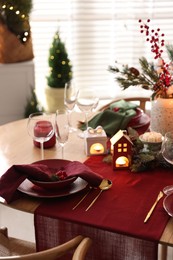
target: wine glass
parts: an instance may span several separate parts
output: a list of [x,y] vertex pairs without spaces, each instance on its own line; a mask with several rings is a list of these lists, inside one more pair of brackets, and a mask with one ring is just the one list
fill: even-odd
[[[161,152],[163,157],[168,163],[173,164],[173,131],[169,131],[171,132],[167,132],[164,137],[161,148]],[[168,190],[170,194],[171,193],[173,192],[173,185],[168,185],[170,186],[165,187],[163,190],[165,194],[168,194]]]
[[67,109],[68,120],[69,128],[69,132],[73,132],[77,130],[76,128],[72,127],[71,122],[71,114],[74,109],[77,99],[78,93],[79,92],[75,85],[74,80],[72,82],[72,80],[70,81],[65,84],[64,95],[64,103]]
[[67,110],[63,109],[61,109],[56,111],[55,122],[55,134],[58,141],[61,147],[62,157],[63,160],[64,158],[64,147],[68,140],[69,133],[69,129],[68,120]]
[[[93,109],[96,109],[96,107],[98,104],[99,100],[98,96],[97,96],[95,91],[91,89],[86,89],[82,90],[79,90],[78,96],[77,99],[77,105],[79,109],[83,112],[84,112],[85,116],[85,121],[86,129],[88,129],[88,116],[90,112],[92,112]],[[79,136],[82,137],[84,136]]]
[[44,157],[44,142],[45,142],[51,139],[54,134],[54,118],[55,118],[54,114],[47,113],[43,112],[37,112],[29,115],[27,126],[27,129],[29,134],[33,139],[33,140],[38,142],[40,143],[41,151],[41,158],[43,161]]
[[173,131],[169,132],[167,132],[164,137],[162,144],[161,149],[162,154],[165,160],[171,164],[173,164]]

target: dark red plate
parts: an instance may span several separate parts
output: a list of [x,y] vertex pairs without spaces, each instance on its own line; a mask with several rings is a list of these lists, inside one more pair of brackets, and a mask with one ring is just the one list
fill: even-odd
[[18,189],[19,191],[30,196],[38,198],[55,198],[69,196],[76,193],[81,191],[87,187],[88,183],[84,180],[79,177],[72,183],[72,184],[63,189],[53,190],[47,190],[43,189],[40,187],[33,185],[34,184],[27,179],[18,187]]

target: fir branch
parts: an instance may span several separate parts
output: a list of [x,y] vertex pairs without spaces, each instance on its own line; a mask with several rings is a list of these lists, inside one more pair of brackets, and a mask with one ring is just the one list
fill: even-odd
[[159,76],[156,71],[154,65],[154,63],[152,62],[148,62],[146,58],[144,57],[143,57],[139,59],[139,63],[141,67],[143,77],[145,78],[149,85],[153,84],[159,80]]
[[173,45],[172,45],[169,44],[165,46],[166,48],[169,59],[173,62]]
[[139,60],[139,63],[141,68],[141,72],[139,72],[139,70],[134,67],[130,67],[127,65],[123,65],[123,66],[120,70],[116,65],[115,67],[109,66],[108,70],[113,73],[116,74],[117,74],[116,79],[116,80],[119,84],[124,90],[131,86],[139,86],[145,89],[151,89],[151,85],[152,86],[158,81],[159,77],[157,73],[154,68],[154,63],[152,62],[148,62],[146,58],[145,57],[141,57]]

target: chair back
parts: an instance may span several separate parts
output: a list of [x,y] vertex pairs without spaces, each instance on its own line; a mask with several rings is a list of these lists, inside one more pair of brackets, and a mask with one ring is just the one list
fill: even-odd
[[[150,98],[148,97],[132,97],[124,98],[125,97],[121,98],[122,99],[128,102],[133,102],[138,104],[139,105],[139,109],[140,107],[145,113],[147,109],[147,102],[150,102]],[[101,108],[100,111],[102,111],[106,109],[113,103],[119,100],[121,99],[119,97],[118,99],[116,99],[112,100],[112,101]]]
[[92,244],[92,240],[89,238],[79,235],[73,238],[65,243],[56,246],[50,249],[38,252],[35,251],[35,244],[30,242],[8,236],[8,232],[7,228],[1,228],[0,231],[0,260],[52,260],[61,259],[61,257],[67,254],[70,258],[68,259],[77,260],[84,260],[89,248]]

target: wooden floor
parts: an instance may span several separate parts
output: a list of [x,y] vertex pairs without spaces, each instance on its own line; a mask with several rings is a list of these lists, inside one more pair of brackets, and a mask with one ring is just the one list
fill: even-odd
[[[172,247],[168,247],[167,256],[167,260],[172,260],[173,258],[173,248]],[[160,245],[158,251],[159,249],[158,253],[159,251],[159,255],[158,260],[163,260],[161,258],[160,249]]]

